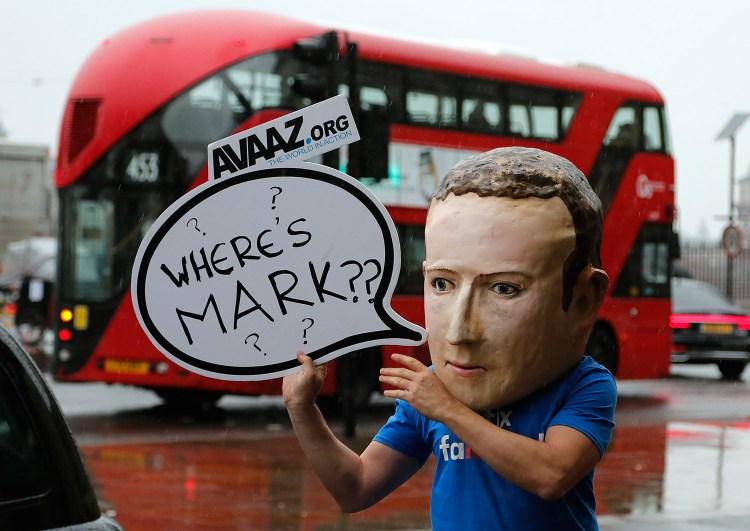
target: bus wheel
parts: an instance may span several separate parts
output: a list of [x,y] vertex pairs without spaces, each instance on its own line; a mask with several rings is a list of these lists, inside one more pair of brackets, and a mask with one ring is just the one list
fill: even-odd
[[218,401],[224,395],[221,392],[180,388],[160,388],[153,390],[163,401],[168,408],[178,411],[193,412],[204,412],[213,409]]
[[724,380],[734,381],[739,380],[741,375],[745,368],[747,362],[740,360],[720,360],[717,364]]
[[618,366],[618,358],[617,345],[613,334],[611,330],[608,326],[601,324],[596,324],[593,329],[588,341],[586,348],[586,353],[599,363],[605,367],[615,376]]

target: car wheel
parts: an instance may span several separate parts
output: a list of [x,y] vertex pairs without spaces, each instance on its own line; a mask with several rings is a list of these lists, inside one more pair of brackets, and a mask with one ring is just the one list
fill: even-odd
[[611,330],[608,326],[602,324],[598,324],[594,326],[586,347],[586,353],[596,361],[605,367],[615,376],[618,366],[618,356],[616,340]]
[[719,369],[722,375],[722,379],[733,381],[739,380],[741,375],[745,368],[747,362],[739,360],[722,360],[717,363]]

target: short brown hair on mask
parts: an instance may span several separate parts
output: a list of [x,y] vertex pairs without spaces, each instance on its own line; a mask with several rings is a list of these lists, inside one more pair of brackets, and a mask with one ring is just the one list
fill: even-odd
[[573,289],[580,273],[589,264],[597,268],[601,267],[600,249],[601,245],[603,216],[601,202],[580,170],[567,159],[539,149],[519,147],[503,147],[468,157],[449,170],[439,184],[433,196],[434,200],[442,201],[450,194],[459,195],[474,193],[481,197],[504,197],[514,199],[534,197],[545,199],[559,197],[566,206],[572,217],[576,238],[575,247],[563,265],[563,309],[567,310],[571,300]]

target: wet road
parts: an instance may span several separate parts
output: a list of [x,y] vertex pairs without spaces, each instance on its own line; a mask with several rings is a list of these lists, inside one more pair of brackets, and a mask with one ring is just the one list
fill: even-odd
[[[429,529],[429,494],[434,463],[432,459],[413,479],[374,508],[352,516],[340,515],[302,456],[280,400],[226,397],[217,409],[199,417],[170,413],[148,392],[128,388],[87,385],[55,384],[54,388],[96,482],[100,500],[128,530],[179,529],[325,530],[330,529]],[[620,382],[617,424],[613,443],[597,470],[595,482],[601,529],[750,529],[750,499],[743,489],[750,474],[750,383],[721,381],[714,367],[679,367],[669,380]],[[368,415],[359,418],[358,437],[347,444],[361,450],[392,410],[391,404],[382,398]],[[336,431],[341,432],[340,422],[331,419]]]

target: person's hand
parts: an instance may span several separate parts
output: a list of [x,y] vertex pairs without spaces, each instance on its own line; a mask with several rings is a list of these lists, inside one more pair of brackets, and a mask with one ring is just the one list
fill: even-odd
[[314,405],[323,384],[327,371],[327,364],[323,364],[315,366],[312,359],[301,352],[297,352],[297,360],[302,364],[302,368],[300,372],[284,377],[282,385],[282,395],[287,409],[291,409],[297,407],[306,407]]
[[415,358],[399,354],[392,354],[392,360],[404,367],[380,368],[380,381],[397,389],[383,391],[385,396],[402,399],[407,402],[421,414],[433,420],[440,421],[439,417],[446,407],[453,403],[458,403],[457,399],[448,391],[434,372]]

